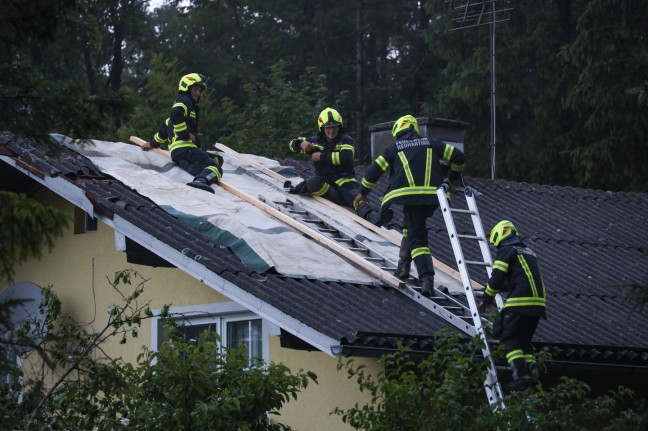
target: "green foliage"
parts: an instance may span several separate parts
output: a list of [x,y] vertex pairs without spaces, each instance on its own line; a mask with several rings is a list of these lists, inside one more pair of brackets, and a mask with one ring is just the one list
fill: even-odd
[[31,258],[40,259],[44,248],[52,249],[57,238],[61,236],[70,223],[69,217],[52,207],[45,206],[21,194],[0,191],[0,240],[0,254],[2,258],[0,269],[0,280],[10,283],[13,281],[14,270],[15,266]]
[[[327,93],[325,82],[326,77],[309,68],[298,80],[289,80],[286,61],[281,60],[271,67],[266,81],[244,85],[248,102],[241,108],[231,99],[226,98],[221,101],[222,115],[226,120],[225,136],[221,137],[222,142],[240,152],[263,155],[267,157],[284,156],[289,155],[288,142],[292,137],[309,135],[317,130],[317,117],[326,104],[325,100]],[[343,103],[344,94],[339,94],[332,105],[337,106]]]
[[[108,308],[108,317],[99,328],[79,324],[71,316],[62,314],[60,301],[50,289],[43,289],[42,310],[46,316],[43,333],[37,335],[45,341],[36,345],[26,360],[31,364],[40,364],[41,370],[33,370],[27,375],[7,362],[0,362],[0,375],[11,375],[10,384],[0,384],[0,413],[3,429],[46,430],[92,429],[101,430],[115,430],[126,426],[133,430],[169,429],[182,430],[290,430],[282,424],[269,424],[267,413],[274,413],[312,381],[318,381],[313,373],[301,371],[294,375],[282,364],[266,365],[256,359],[249,365],[246,352],[238,349],[222,351],[217,335],[206,332],[200,340],[186,340],[171,319],[166,320],[166,340],[157,353],[144,348],[135,365],[108,355],[104,348],[106,342],[117,340],[122,344],[138,336],[140,325],[153,315],[148,305],[138,303],[147,280],[131,269],[116,273],[109,283],[121,301]],[[168,307],[164,307],[160,317],[168,318]]]
[[355,366],[352,360],[338,362],[338,369],[346,369],[349,379],[356,380],[361,391],[369,391],[372,400],[364,406],[358,404],[348,409],[336,408],[332,413],[341,416],[342,420],[355,429],[378,431],[397,430],[410,431],[451,429],[472,430],[586,430],[597,429],[606,430],[641,429],[648,424],[648,415],[645,409],[646,400],[638,400],[635,408],[626,407],[633,394],[622,387],[605,395],[592,397],[590,389],[585,383],[564,377],[557,386],[547,389],[538,384],[533,389],[504,396],[505,408],[492,411],[486,400],[483,384],[486,371],[486,362],[481,357],[478,339],[467,344],[457,336],[444,334],[437,337],[435,351],[423,359],[416,359],[417,355],[402,347],[396,352],[382,357],[381,362],[386,369],[374,377],[366,373],[363,366]]
[[296,398],[298,392],[307,386],[310,380],[316,381],[316,375],[302,371],[292,376],[289,369],[281,364],[271,364],[267,366],[260,360],[254,360],[249,365],[245,348],[222,351],[218,335],[206,331],[199,340],[185,340],[184,334],[175,327],[172,320],[168,320],[165,331],[166,340],[158,352],[146,351],[139,356],[139,368],[131,370],[130,381],[137,385],[137,397],[126,392],[121,401],[124,405],[129,428],[147,430],[162,425],[178,430],[242,430],[265,429],[269,430],[289,429],[280,425],[269,425],[267,413],[274,413],[291,398]]

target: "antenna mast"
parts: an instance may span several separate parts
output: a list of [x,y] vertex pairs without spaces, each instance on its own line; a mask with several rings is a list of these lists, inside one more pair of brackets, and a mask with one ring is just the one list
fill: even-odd
[[490,119],[490,133],[491,159],[490,163],[491,173],[491,179],[495,179],[496,155],[496,62],[495,36],[496,23],[510,20],[506,16],[513,8],[505,8],[497,9],[496,0],[488,0],[476,1],[464,0],[460,1],[446,0],[455,13],[453,20],[455,26],[451,31],[462,30],[485,25],[490,25],[490,74],[491,80],[490,103],[491,112]]

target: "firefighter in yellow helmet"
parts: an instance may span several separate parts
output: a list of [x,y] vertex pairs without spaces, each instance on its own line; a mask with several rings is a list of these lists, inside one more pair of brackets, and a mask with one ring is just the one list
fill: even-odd
[[[394,275],[404,280],[410,277],[411,262],[415,264],[421,284],[421,294],[430,297],[433,292],[435,272],[428,242],[427,219],[432,216],[439,204],[435,190],[445,182],[449,182],[459,178],[463,169],[464,155],[460,150],[439,140],[421,137],[417,120],[411,115],[405,115],[395,122],[392,129],[392,135],[396,140],[369,166],[361,183],[362,187],[355,198],[356,201],[364,200],[372,190],[383,173],[390,172],[388,189],[382,199],[382,211],[394,204],[403,205],[403,237],[400,250],[398,266]],[[440,160],[450,162],[449,178],[444,178]]]
[[546,318],[546,293],[536,254],[523,243],[513,223],[507,220],[502,220],[494,226],[491,232],[489,242],[497,248],[491,276],[487,283],[485,292],[478,307],[480,312],[484,312],[500,291],[507,291],[508,295],[501,313],[501,321],[494,328],[499,327],[501,332],[494,330],[494,334],[504,346],[506,357],[512,372],[512,382],[506,386],[507,391],[524,390],[533,384],[529,366],[535,362],[532,340],[541,317]]
[[354,198],[361,187],[355,177],[354,161],[355,153],[355,142],[348,134],[344,133],[342,117],[337,110],[328,107],[321,111],[317,121],[318,125],[318,133],[307,138],[303,137],[292,139],[289,143],[289,147],[292,152],[309,155],[314,165],[316,175],[290,188],[290,193],[297,194],[305,194],[323,197],[337,204],[353,208],[359,216],[376,225],[380,226],[388,222],[394,213],[390,210],[381,212],[372,207],[366,199],[355,203]]
[[168,142],[172,160],[179,166],[194,176],[194,180],[186,185],[214,193],[211,184],[218,182],[222,176],[222,158],[218,156],[213,157],[200,147],[200,135],[198,131],[199,113],[199,102],[203,92],[207,87],[206,76],[196,73],[190,73],[181,78],[178,85],[178,95],[172,107],[168,118],[160,127],[154,138],[141,147],[146,151],[151,148],[156,148]]

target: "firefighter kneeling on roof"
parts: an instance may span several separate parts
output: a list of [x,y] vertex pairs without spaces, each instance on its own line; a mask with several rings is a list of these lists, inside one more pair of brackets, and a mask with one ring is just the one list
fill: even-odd
[[494,226],[490,234],[489,242],[498,249],[493,265],[492,274],[487,284],[484,296],[478,307],[480,312],[484,312],[500,291],[508,291],[508,296],[502,310],[500,331],[495,329],[499,324],[494,326],[494,334],[505,347],[506,358],[511,370],[513,380],[506,388],[509,392],[527,389],[533,384],[530,368],[535,362],[532,339],[541,317],[546,319],[546,295],[544,283],[540,271],[536,254],[522,242],[514,225],[509,220],[503,220]]
[[172,160],[184,170],[195,176],[194,180],[186,185],[214,193],[211,185],[216,183],[222,178],[222,160],[220,156],[213,157],[200,147],[200,135],[198,131],[199,113],[199,101],[203,92],[207,88],[206,77],[197,73],[190,73],[182,77],[178,86],[178,95],[171,109],[169,117],[160,127],[158,133],[146,144],[142,145],[142,149],[146,151],[152,148],[159,148],[160,145],[168,142]]
[[354,208],[357,214],[374,225],[381,226],[385,224],[392,218],[393,214],[392,210],[380,211],[373,208],[366,199],[361,201],[354,202],[354,198],[360,189],[360,185],[355,178],[354,160],[355,154],[354,141],[348,134],[344,133],[342,117],[337,110],[330,108],[325,108],[318,117],[318,123],[319,133],[308,138],[302,137],[292,139],[289,143],[289,147],[292,152],[309,155],[312,160],[316,175],[303,181],[296,186],[290,187],[290,194],[303,194],[323,197],[337,204]]

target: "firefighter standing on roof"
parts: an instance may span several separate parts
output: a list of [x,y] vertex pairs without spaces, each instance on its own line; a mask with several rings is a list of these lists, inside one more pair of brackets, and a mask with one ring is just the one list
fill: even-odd
[[[355,199],[360,201],[371,191],[382,174],[389,171],[390,175],[388,188],[382,199],[383,209],[395,204],[403,205],[404,220],[403,233],[398,265],[395,276],[404,279],[409,277],[411,262],[415,263],[421,282],[421,294],[431,297],[434,284],[434,272],[433,263],[428,243],[427,218],[431,217],[439,204],[436,191],[442,184],[459,178],[464,164],[464,155],[460,150],[441,141],[422,137],[416,119],[409,114],[398,119],[393,126],[392,134],[397,140],[385,149],[384,153],[376,159],[368,169],[361,183],[362,187]],[[448,178],[443,178],[440,160],[444,160],[450,163],[450,170]]]
[[289,193],[298,194],[309,194],[323,197],[337,204],[354,208],[359,216],[368,221],[379,226],[390,220],[393,213],[389,211],[380,212],[373,209],[367,200],[354,202],[354,198],[360,188],[360,184],[355,178],[354,160],[355,154],[355,142],[349,135],[344,133],[342,116],[335,109],[325,108],[318,117],[318,133],[308,138],[302,137],[290,140],[289,147],[292,152],[306,154],[310,156],[315,168],[316,175],[291,188]]
[[149,143],[142,145],[143,150],[158,147],[169,139],[170,141],[169,148],[172,160],[186,171],[195,176],[194,180],[186,185],[214,193],[210,185],[218,182],[222,176],[222,171],[219,158],[213,158],[205,151],[200,148],[200,136],[198,132],[199,112],[199,101],[203,92],[207,87],[205,77],[197,73],[192,73],[181,77],[178,88],[178,95],[172,107],[168,118],[154,137]]
[[480,312],[484,312],[500,291],[509,291],[502,313],[500,343],[504,344],[507,361],[511,369],[513,381],[506,387],[509,391],[526,389],[533,384],[529,366],[535,362],[532,339],[541,317],[546,317],[546,291],[535,253],[522,242],[514,225],[509,220],[503,220],[493,227],[490,236],[490,243],[498,248],[493,265],[492,275],[487,284],[484,296],[478,307]]

